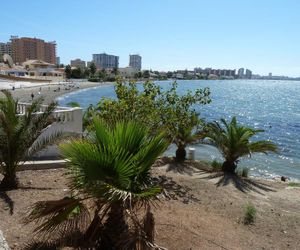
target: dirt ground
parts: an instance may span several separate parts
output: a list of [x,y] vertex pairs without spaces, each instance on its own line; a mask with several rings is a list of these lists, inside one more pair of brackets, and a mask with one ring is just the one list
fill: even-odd
[[[169,164],[153,168],[153,173],[157,180],[165,189],[165,194],[167,198],[163,198],[158,208],[154,209],[156,221],[156,243],[171,250],[226,249],[230,250],[237,249],[300,249],[300,188],[290,188],[286,183],[254,180],[250,179],[241,181],[230,176],[222,177],[207,173],[190,166],[189,164],[177,166],[173,164]],[[37,201],[62,198],[69,193],[64,175],[64,169],[53,170],[25,171],[18,173],[21,181],[21,189],[0,194],[0,228],[12,249],[20,249],[31,238],[32,224],[23,225],[21,221],[29,206]],[[257,210],[257,215],[254,223],[249,225],[243,224],[246,202],[251,202]]]

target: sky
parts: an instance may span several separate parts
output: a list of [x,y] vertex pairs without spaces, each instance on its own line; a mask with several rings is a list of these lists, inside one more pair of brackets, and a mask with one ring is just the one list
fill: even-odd
[[143,69],[161,70],[192,69],[196,67],[208,67],[226,69],[250,68],[254,74],[266,75],[271,72],[275,75],[300,76],[300,14],[300,0],[167,0],[115,0],[111,1],[95,0],[84,1],[80,0],[23,0],[1,1],[0,42],[7,42],[12,34],[21,37],[35,37],[50,41],[57,41],[57,54],[61,59],[61,63],[68,64],[71,59],[79,58],[87,61],[91,60],[94,53],[106,53],[120,56],[120,67],[128,66],[129,60],[129,54],[139,53],[142,57]]

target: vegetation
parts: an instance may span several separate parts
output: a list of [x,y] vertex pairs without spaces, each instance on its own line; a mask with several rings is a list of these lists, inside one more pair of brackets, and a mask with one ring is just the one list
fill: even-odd
[[257,212],[255,207],[250,203],[247,203],[245,207],[244,224],[250,224],[254,222],[256,216],[256,212]]
[[164,138],[164,134],[152,135],[147,127],[135,121],[116,121],[111,125],[98,118],[94,118],[91,127],[89,137],[83,140],[74,140],[61,146],[62,153],[69,161],[68,174],[73,195],[57,201],[41,201],[36,204],[25,222],[41,222],[35,232],[47,234],[48,245],[63,247],[67,246],[102,249],[128,249],[146,249],[140,246],[153,245],[154,219],[150,209],[150,202],[154,200],[161,191],[161,188],[153,185],[150,175],[150,168],[159,155],[163,153],[169,144]]
[[300,187],[300,183],[296,182],[290,182],[289,181],[288,186],[293,187]]
[[274,143],[265,140],[252,142],[251,143],[250,138],[260,132],[263,132],[263,130],[255,130],[251,128],[238,124],[236,119],[234,116],[229,124],[225,119],[221,119],[221,124],[217,122],[211,123],[208,126],[208,131],[206,137],[214,146],[218,148],[222,155],[225,160],[222,166],[223,171],[235,174],[238,162],[241,157],[247,156],[259,152],[265,153],[270,152],[277,152],[277,147]]
[[91,76],[92,77],[94,77],[95,74],[97,69],[95,63],[93,62],[91,62],[89,68]]
[[16,172],[21,162],[34,154],[41,149],[53,142],[61,134],[57,133],[49,137],[38,138],[46,127],[52,123],[51,114],[57,105],[54,103],[50,104],[41,115],[35,112],[39,111],[42,100],[41,99],[35,100],[29,108],[28,106],[26,112],[23,116],[18,113],[18,101],[15,101],[9,91],[2,90],[2,92],[5,96],[5,98],[0,99],[0,164],[4,177],[1,182],[0,187],[1,190],[8,190],[18,188],[18,182]]
[[213,171],[218,172],[216,171],[221,171],[222,169],[222,163],[218,162],[217,160],[213,160],[211,164]]
[[198,89],[193,93],[190,91],[182,95],[177,94],[177,84],[175,81],[171,86],[171,88],[165,91],[159,86],[152,82],[147,81],[143,84],[143,88],[140,90],[135,82],[125,83],[119,80],[116,84],[115,89],[117,99],[109,99],[105,98],[100,101],[95,109],[96,115],[108,121],[117,117],[124,117],[128,119],[135,119],[150,127],[152,133],[160,133],[162,130],[165,131],[169,141],[177,145],[176,158],[179,161],[184,160],[186,156],[186,145],[204,137],[203,128],[204,123],[198,116],[199,114],[191,107],[196,104],[205,104],[210,102],[210,92],[208,88],[202,89]]
[[65,68],[65,72],[67,80],[68,79],[70,79],[72,74],[72,70],[70,65],[66,65]]

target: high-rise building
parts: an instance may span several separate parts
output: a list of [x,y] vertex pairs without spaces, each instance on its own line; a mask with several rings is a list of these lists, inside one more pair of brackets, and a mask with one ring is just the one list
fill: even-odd
[[238,78],[243,78],[244,76],[244,68],[240,68],[238,71]]
[[109,69],[118,68],[119,66],[119,56],[109,55],[105,53],[101,53],[103,54],[93,54],[93,61],[98,69]]
[[58,65],[59,67],[60,63],[60,57],[56,57],[56,65]]
[[53,42],[45,42],[44,40],[35,38],[29,38],[25,37],[19,38],[15,36],[12,36],[11,39],[12,53],[13,61],[16,63],[22,63],[28,60],[35,59],[44,61],[52,64],[56,64],[56,44],[53,40]]
[[252,71],[248,69],[246,69],[246,74],[245,75],[247,79],[251,79],[252,77]]
[[142,66],[142,57],[140,55],[136,54],[134,55],[130,55],[129,58],[130,56],[129,61],[129,66],[136,69],[141,70]]
[[74,59],[76,60],[71,60],[70,63],[71,67],[84,68],[86,67],[86,61],[84,61],[80,59]]
[[0,62],[3,61],[3,56],[4,54],[8,54],[8,55],[12,56],[12,54],[11,43],[9,42],[5,43],[0,43]]

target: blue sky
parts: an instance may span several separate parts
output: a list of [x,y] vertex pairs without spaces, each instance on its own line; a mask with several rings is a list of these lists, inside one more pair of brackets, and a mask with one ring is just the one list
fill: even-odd
[[45,1],[31,0],[1,1],[0,41],[5,42],[13,35],[35,37],[57,42],[57,52],[63,63],[69,63],[70,59],[80,58],[86,60],[91,60],[92,54],[104,52],[120,56],[120,67],[127,66],[129,54],[138,53],[143,57],[143,68],[157,70],[192,69],[197,66],[219,68],[238,68],[243,67],[251,69],[254,73],[265,74],[271,72],[275,75],[281,75],[300,76],[300,14],[300,0],[294,0],[154,0],[116,0],[112,1],[90,0],[49,0]]

